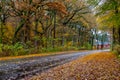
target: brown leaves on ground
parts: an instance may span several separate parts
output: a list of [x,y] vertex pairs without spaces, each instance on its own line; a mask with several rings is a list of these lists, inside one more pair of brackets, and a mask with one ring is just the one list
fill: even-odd
[[106,52],[102,53],[91,54],[76,60],[69,63],[64,64],[64,65],[59,66],[47,71],[40,74],[31,78],[31,80],[120,80],[120,62],[113,54]]

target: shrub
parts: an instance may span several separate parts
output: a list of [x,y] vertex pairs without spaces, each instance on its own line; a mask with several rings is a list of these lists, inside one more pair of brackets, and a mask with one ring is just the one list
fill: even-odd
[[69,48],[68,46],[68,50],[79,50],[79,48],[74,46],[70,46]]
[[115,54],[118,54],[116,55],[120,56],[120,45],[116,44],[118,45],[115,45],[113,49]]
[[19,43],[14,44],[16,45],[9,45],[3,44],[5,45],[1,44],[0,45],[0,56],[15,56],[19,55],[19,54],[23,49],[23,45]]
[[84,46],[80,47],[80,50],[86,50],[86,48],[87,47]]
[[2,53],[2,50],[3,44],[0,44],[0,53]]
[[90,43],[86,43],[85,45],[86,49],[91,50],[92,48],[91,44]]
[[91,44],[87,43],[85,43],[84,46],[80,47],[81,50],[85,50],[88,49],[86,50],[91,50],[92,48]]

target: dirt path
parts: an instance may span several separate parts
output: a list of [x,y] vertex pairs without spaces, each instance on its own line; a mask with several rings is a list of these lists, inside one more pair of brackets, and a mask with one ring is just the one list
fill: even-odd
[[97,52],[109,51],[107,50],[94,50],[92,51],[79,52],[67,54],[61,54],[52,56],[40,57],[34,57],[21,59],[17,59],[4,61],[0,61],[0,80],[19,80],[24,78],[25,77],[29,77],[37,74],[46,70],[47,69],[49,69],[56,66],[69,62],[78,58],[78,57],[85,56],[85,55]]

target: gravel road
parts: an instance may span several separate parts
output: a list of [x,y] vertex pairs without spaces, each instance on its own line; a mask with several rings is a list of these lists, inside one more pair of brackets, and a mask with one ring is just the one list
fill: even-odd
[[93,50],[91,51],[77,52],[73,53],[63,54],[48,56],[42,57],[35,57],[20,59],[16,59],[10,60],[0,61],[0,80],[24,80],[25,77],[30,77],[37,74],[49,69],[53,67],[55,67],[62,64],[69,62],[72,60],[74,60],[80,57],[84,56],[88,54],[99,52],[110,51],[108,50]]

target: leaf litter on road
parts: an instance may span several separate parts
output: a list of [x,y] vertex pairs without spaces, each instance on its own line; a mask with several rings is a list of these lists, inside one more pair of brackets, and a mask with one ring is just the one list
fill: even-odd
[[35,76],[29,79],[32,80],[120,80],[120,62],[116,57],[115,55],[109,52],[102,52],[100,53],[90,54],[86,56],[65,64],[51,69]]

